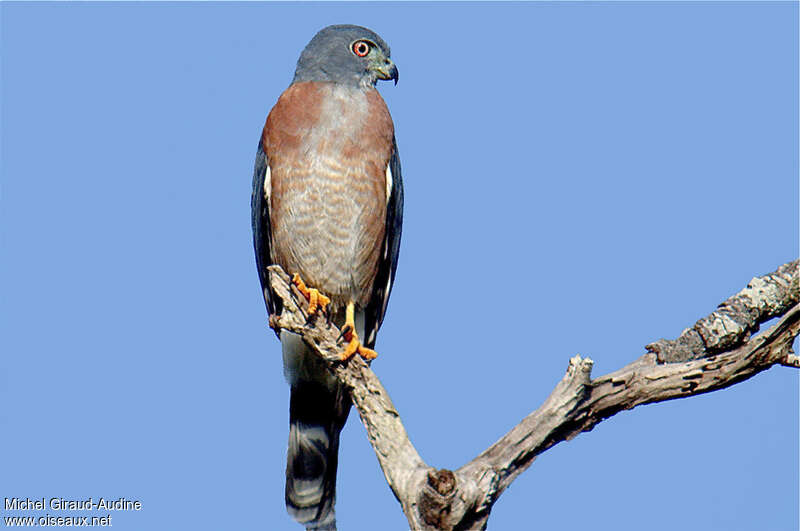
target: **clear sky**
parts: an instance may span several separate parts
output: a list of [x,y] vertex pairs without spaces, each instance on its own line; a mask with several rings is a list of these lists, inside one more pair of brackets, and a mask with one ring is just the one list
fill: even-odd
[[[401,82],[379,86],[394,116],[406,190],[405,223],[398,275],[373,368],[383,381],[422,457],[432,466],[456,468],[474,457],[545,400],[575,353],[593,357],[597,376],[640,357],[647,342],[676,336],[751,280],[798,256],[798,8],[796,3],[619,3],[537,4],[163,4],[2,4],[2,133],[0,387],[0,497],[125,498],[142,501],[142,511],[113,513],[114,530],[299,530],[285,514],[283,496],[288,400],[278,341],[268,329],[251,247],[249,202],[254,154],[265,116],[290,81],[299,52],[317,30],[331,23],[357,23],[374,29],[391,45]],[[490,529],[798,530],[798,372],[776,367],[728,390],[624,412],[538,458],[496,503]],[[403,529],[406,522],[384,479],[355,412],[342,435],[337,511],[342,530]]]

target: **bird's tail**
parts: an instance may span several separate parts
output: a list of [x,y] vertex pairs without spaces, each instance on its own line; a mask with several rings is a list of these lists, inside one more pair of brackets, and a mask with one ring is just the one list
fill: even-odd
[[[287,460],[285,499],[288,513],[296,520],[310,530],[335,530],[335,488],[338,458],[339,436],[352,405],[348,393],[324,367],[314,367],[315,363],[304,353],[296,358],[299,348],[291,346],[292,340],[288,341],[282,336],[284,347],[284,361],[291,387],[290,408],[290,425]],[[293,359],[287,359],[287,351],[294,351]]]
[[299,380],[291,386],[290,413],[290,428],[287,461],[285,499],[288,512],[295,520],[306,525],[307,529],[335,529],[335,488],[338,458],[339,435],[351,406],[348,395],[344,389],[330,390],[325,384]]

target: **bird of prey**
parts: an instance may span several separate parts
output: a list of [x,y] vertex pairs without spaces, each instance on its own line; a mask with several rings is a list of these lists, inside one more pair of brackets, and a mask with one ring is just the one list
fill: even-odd
[[[251,207],[256,261],[268,313],[280,314],[281,302],[270,289],[267,267],[276,263],[291,275],[299,291],[309,300],[309,320],[325,313],[342,331],[346,344],[341,356],[343,360],[357,354],[372,360],[377,332],[383,320],[396,271],[402,224],[403,189],[393,123],[387,106],[375,87],[378,80],[398,80],[398,70],[390,58],[390,47],[373,30],[353,25],[335,25],[319,30],[301,53],[293,80],[269,113],[257,150]],[[286,476],[286,506],[292,517],[310,529],[335,529],[334,505],[339,436],[351,407],[349,395],[300,337],[285,330],[279,331],[285,375],[291,387],[290,422]]]

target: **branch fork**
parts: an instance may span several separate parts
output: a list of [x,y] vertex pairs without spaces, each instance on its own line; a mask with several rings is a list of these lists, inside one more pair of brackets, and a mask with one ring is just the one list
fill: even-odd
[[[773,273],[752,279],[745,289],[722,303],[715,312],[699,320],[674,340],[660,340],[646,346],[647,353],[613,373],[591,379],[593,360],[579,356],[571,357],[564,376],[541,406],[478,456],[455,471],[433,468],[424,462],[410,441],[397,411],[379,379],[359,355],[343,363],[338,356],[343,348],[340,331],[326,319],[307,318],[307,302],[280,267],[271,265],[269,272],[272,289],[284,301],[281,316],[270,316],[270,326],[276,330],[285,329],[298,334],[328,363],[329,368],[349,390],[388,483],[399,502],[413,530],[448,530],[485,529],[492,506],[515,478],[529,467],[538,455],[560,442],[569,440],[617,413],[640,405],[696,395],[731,386],[775,365],[800,368],[800,358],[792,350],[792,342],[800,331],[800,293],[797,260],[783,265]],[[763,322],[780,315],[780,320],[767,331],[753,337]]]

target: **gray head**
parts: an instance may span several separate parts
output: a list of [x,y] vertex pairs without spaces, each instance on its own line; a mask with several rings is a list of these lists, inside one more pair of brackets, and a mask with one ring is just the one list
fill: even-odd
[[323,29],[314,36],[302,52],[298,61],[293,83],[307,81],[316,81],[331,82],[364,87],[374,86],[378,79],[394,79],[396,85],[398,78],[398,70],[391,60],[389,46],[374,32],[366,28],[353,25],[333,25]]

